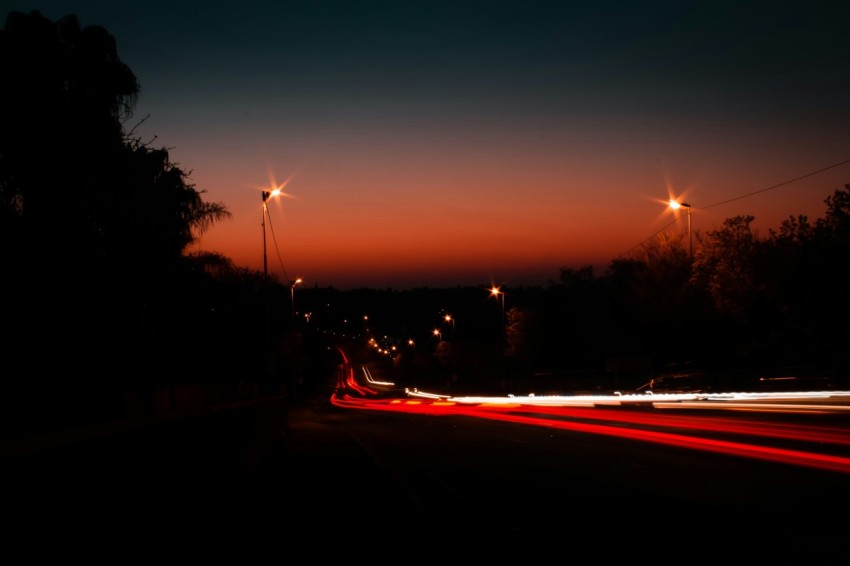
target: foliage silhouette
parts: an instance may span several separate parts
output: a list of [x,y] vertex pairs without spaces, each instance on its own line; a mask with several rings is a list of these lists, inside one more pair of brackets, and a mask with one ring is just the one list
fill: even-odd
[[224,204],[205,202],[180,166],[170,161],[167,149],[149,147],[124,129],[141,89],[135,74],[119,59],[115,38],[100,26],[82,27],[74,14],[53,22],[35,12],[10,12],[0,35],[0,65],[5,78],[0,94],[0,258],[8,269],[4,319],[13,331],[5,346],[9,380],[19,399],[48,404],[60,420],[65,406],[82,405],[81,414],[100,415],[132,386],[149,385],[152,378],[162,381],[184,379],[175,369],[202,368],[198,360],[208,353],[196,349],[203,343],[195,338],[211,297],[200,292],[212,290],[209,272],[199,268],[199,257],[187,253],[197,236],[214,223],[231,216]]

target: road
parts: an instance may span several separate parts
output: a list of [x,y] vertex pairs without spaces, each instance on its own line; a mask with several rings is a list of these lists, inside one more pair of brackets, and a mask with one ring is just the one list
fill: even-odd
[[[323,404],[295,411],[292,435],[322,429],[349,440],[372,465],[372,472],[352,474],[344,463],[325,460],[305,470],[310,490],[329,490],[323,508],[314,510],[318,521],[329,508],[351,517],[351,524],[365,540],[380,533],[461,541],[511,541],[515,543],[602,544],[604,548],[635,544],[652,553],[683,548],[698,552],[752,552],[756,555],[827,557],[846,552],[848,525],[845,510],[850,508],[850,421],[845,414],[714,413],[710,416],[633,406],[610,410],[604,418],[558,417],[556,422],[591,423],[600,429],[551,427],[549,414],[537,423],[420,410],[423,402],[416,401],[417,412],[371,409]],[[795,460],[762,457],[763,453],[798,456]],[[386,493],[398,495],[388,507]],[[823,469],[816,463],[822,460],[834,463]],[[608,428],[619,430],[618,434],[599,433]],[[672,438],[693,442],[666,442]],[[770,438],[769,431],[783,431]]]
[[[666,561],[732,559],[832,561],[847,556],[850,498],[850,419],[847,411],[768,412],[739,407],[732,411],[659,408],[645,403],[582,407],[524,406],[522,398],[487,402],[457,398],[416,396],[368,380],[339,390],[333,397],[319,394],[287,409],[279,440],[248,475],[238,462],[225,458],[254,437],[257,419],[226,412],[204,426],[200,421],[111,435],[43,454],[25,468],[29,477],[14,476],[4,510],[13,527],[5,532],[10,540],[53,540],[58,533],[128,548],[165,548],[176,540],[193,549],[208,551],[228,542],[245,547],[274,547],[272,556],[313,555],[343,558],[390,555],[406,560],[428,556],[477,559],[618,559]],[[219,439],[229,439],[227,451],[217,451]],[[27,545],[30,556],[41,545]]]
[[[686,396],[662,395],[619,396],[602,399],[499,398],[456,397],[398,390],[365,368],[354,366],[339,376],[334,396],[294,411],[290,416],[289,451],[297,466],[286,471],[305,487],[306,499],[293,501],[318,525],[329,516],[346,517],[346,534],[363,543],[377,537],[445,541],[508,550],[546,544],[589,546],[606,555],[635,557],[677,551],[699,556],[814,559],[846,556],[850,494],[850,399],[848,392],[806,394],[798,399],[791,394]],[[327,437],[335,438],[318,457],[315,448]],[[340,446],[348,446],[349,457],[339,460]],[[316,493],[324,493],[320,506],[314,506]]]

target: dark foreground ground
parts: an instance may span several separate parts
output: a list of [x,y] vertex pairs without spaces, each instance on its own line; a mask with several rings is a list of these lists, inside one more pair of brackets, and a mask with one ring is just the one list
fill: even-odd
[[[442,518],[426,512],[370,449],[337,425],[341,410],[333,407],[325,395],[319,394],[293,401],[282,398],[236,406],[206,414],[142,423],[117,423],[112,427],[36,439],[4,449],[4,534],[8,549],[20,547],[30,559],[80,556],[122,563],[151,553],[171,563],[194,562],[238,549],[240,564],[257,552],[265,563],[340,558],[377,561],[419,561],[426,556],[441,560],[474,559],[623,559],[669,563],[689,561],[757,559],[761,562],[789,559],[829,560],[850,555],[850,540],[845,536],[847,491],[834,501],[824,500],[814,505],[820,522],[833,513],[837,527],[821,534],[760,528],[734,516],[694,517],[675,505],[655,506],[653,498],[627,492],[608,493],[589,515],[563,497],[547,498],[543,478],[552,481],[542,464],[540,485],[529,484],[517,497],[535,497],[533,524],[543,527],[537,531],[464,524],[461,516],[487,518],[447,490]],[[497,496],[505,495],[506,470],[487,469],[488,461],[504,463],[501,456],[482,454],[481,482]],[[626,527],[610,528],[622,514],[639,519]],[[445,446],[445,456],[450,461],[453,450],[475,450],[475,445]],[[592,493],[578,493],[575,502],[595,500]],[[677,478],[679,486],[690,486],[688,478]],[[729,536],[743,527],[746,536]],[[440,494],[440,484],[430,488]]]
[[9,525],[2,538],[35,554],[63,552],[57,541],[71,539],[95,551],[116,543],[140,549],[198,540],[198,551],[210,549],[210,543],[228,544],[244,538],[291,549],[328,535],[331,540],[346,540],[353,524],[377,515],[397,517],[414,513],[403,495],[393,490],[378,490],[362,496],[347,486],[373,480],[382,472],[362,448],[342,431],[324,425],[312,416],[333,410],[326,395],[314,395],[293,405],[284,397],[190,415],[125,422],[18,439],[3,446],[3,523]]

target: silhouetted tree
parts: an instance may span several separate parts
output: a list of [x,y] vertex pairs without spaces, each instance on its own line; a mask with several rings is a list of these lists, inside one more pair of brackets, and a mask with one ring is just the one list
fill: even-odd
[[761,290],[761,283],[755,269],[758,241],[751,228],[754,217],[747,215],[726,219],[721,229],[707,232],[700,247],[695,253],[692,278],[694,282],[705,287],[719,310],[732,316],[743,316]]
[[823,292],[818,295],[821,299],[814,309],[823,316],[820,318],[821,328],[828,329],[823,340],[828,359],[832,360],[834,366],[843,371],[850,369],[850,361],[847,354],[847,346],[850,342],[850,301],[847,296],[850,285],[850,184],[845,184],[842,189],[838,189],[826,199],[827,209],[824,218],[818,221],[816,227],[818,240],[823,242],[825,260],[818,264],[825,269],[817,274]]
[[82,27],[74,14],[52,22],[37,11],[27,13],[10,11],[0,35],[0,196],[0,260],[8,267],[7,291],[3,298],[5,320],[15,331],[7,344],[9,377],[25,390],[55,391],[64,405],[70,405],[69,394],[97,405],[80,411],[95,416],[108,404],[100,395],[114,389],[119,396],[122,383],[150,375],[152,352],[191,357],[191,316],[206,299],[195,292],[206,272],[196,270],[184,254],[196,237],[211,224],[230,216],[224,204],[204,202],[184,171],[169,160],[167,150],[147,147],[124,130],[124,122],[130,118],[141,87],[134,73],[119,59],[115,38],[101,26]]
[[838,368],[846,368],[850,362],[846,358],[846,346],[850,341],[849,310],[846,291],[850,288],[850,267],[847,262],[850,257],[850,185],[846,185],[825,199],[827,207],[825,215],[812,225],[805,216],[790,218],[783,223],[779,232],[771,232],[772,262],[778,289],[776,293],[781,299],[787,322],[787,333],[795,339],[794,349],[789,345],[785,350],[798,352],[797,363],[826,363]]
[[818,220],[816,227],[819,237],[826,238],[838,246],[843,247],[850,245],[850,184],[845,184],[843,188],[838,189],[834,191],[833,195],[827,197],[825,201],[827,205],[827,210],[824,218]]
[[637,356],[652,356],[654,368],[700,356],[701,334],[705,331],[705,307],[703,294],[690,280],[692,262],[681,234],[670,235],[663,233],[636,249],[629,257],[613,261],[605,275],[606,290],[617,316],[611,329],[612,355]]
[[604,356],[608,343],[605,337],[605,330],[608,326],[612,316],[611,306],[604,296],[604,290],[598,279],[594,277],[593,266],[587,265],[577,269],[561,268],[560,272],[559,283],[550,286],[550,294],[551,304],[545,312],[545,334],[549,336],[550,344],[546,351],[555,352],[568,366],[576,368],[599,367]]
[[0,38],[0,59],[4,80],[0,96],[0,173],[4,214],[20,237],[13,245],[28,251],[59,251],[50,263],[60,258],[73,257],[78,261],[86,255],[96,255],[98,240],[102,239],[103,207],[108,205],[109,191],[119,187],[108,186],[110,165],[121,148],[123,131],[120,120],[129,116],[139,89],[136,77],[117,57],[115,41],[103,28],[95,26],[81,29],[76,16],[66,16],[54,24],[35,11],[29,14],[10,12]]
[[506,342],[505,356],[515,371],[528,372],[533,371],[535,367],[540,365],[544,354],[543,350],[547,338],[542,334],[543,328],[539,320],[539,312],[529,307],[513,307],[507,311]]

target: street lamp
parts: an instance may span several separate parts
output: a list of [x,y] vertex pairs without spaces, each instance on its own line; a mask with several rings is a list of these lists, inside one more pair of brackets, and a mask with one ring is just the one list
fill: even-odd
[[294,321],[295,314],[294,291],[295,287],[303,282],[303,278],[298,278],[295,280],[290,281],[291,299],[291,316]]
[[267,203],[270,198],[277,196],[281,193],[281,189],[275,189],[271,191],[262,191],[262,212],[263,214],[262,219],[263,243],[263,258],[264,276],[268,277],[267,260],[266,235],[265,225],[267,213]]
[[265,298],[266,324],[266,344],[267,366],[271,380],[272,367],[271,346],[270,311],[269,302],[269,288],[267,262],[266,231],[265,227],[267,212],[267,202],[271,197],[279,195],[282,191],[279,189],[275,189],[271,191],[262,191],[262,218],[263,248],[263,270],[264,276],[263,281]]
[[689,249],[689,254],[692,259],[693,257],[693,245],[692,241],[691,218],[691,205],[684,203],[680,203],[671,198],[669,201],[669,207],[674,210],[678,210],[680,208],[686,208],[687,210],[688,229]]

